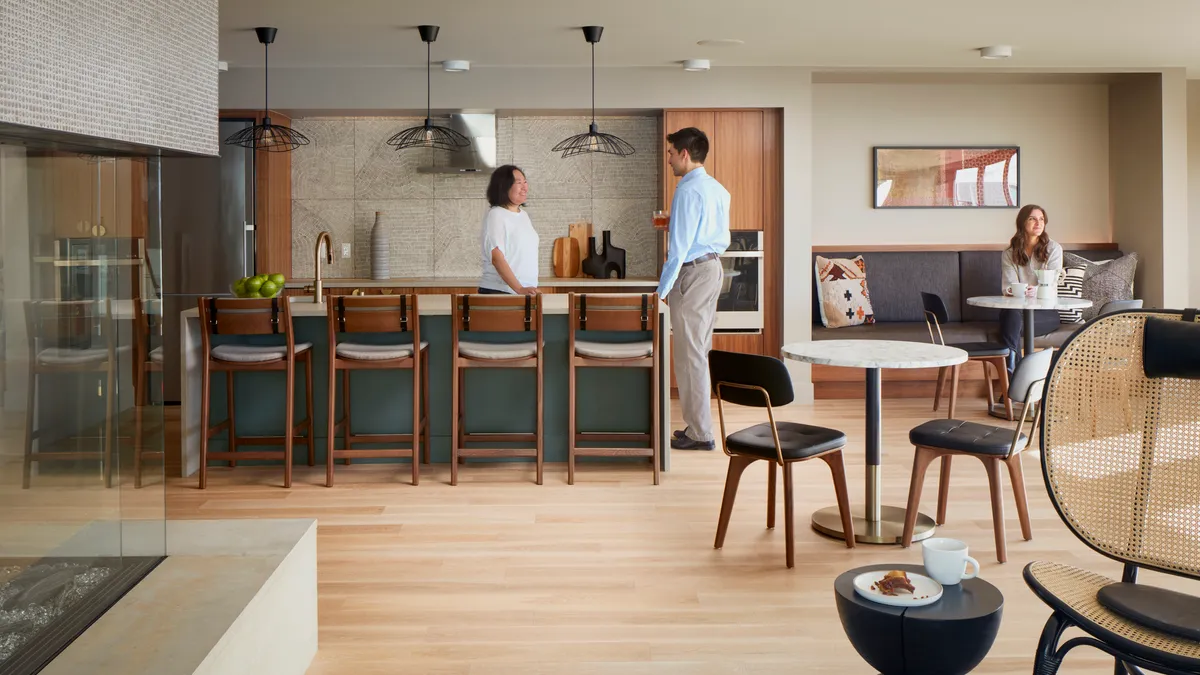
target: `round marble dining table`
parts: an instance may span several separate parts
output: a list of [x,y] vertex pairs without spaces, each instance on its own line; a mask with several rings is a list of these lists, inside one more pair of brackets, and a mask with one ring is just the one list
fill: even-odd
[[1087,299],[1063,297],[1047,298],[1001,296],[979,296],[967,298],[967,305],[987,308],[1020,310],[1024,312],[1023,352],[1027,355],[1034,352],[1034,330],[1035,310],[1058,310],[1090,308],[1094,303]]
[[[881,369],[933,368],[957,365],[968,361],[968,352],[958,348],[928,343],[861,339],[856,340],[824,340],[786,344],[781,349],[783,358],[819,365],[866,369],[865,409],[866,457],[866,478],[865,507],[852,506],[856,542],[877,544],[897,544],[901,542],[906,508],[882,505],[881,478],[882,460]],[[840,539],[843,535],[840,516],[836,505],[817,510],[812,517],[812,528],[823,534]],[[920,540],[932,536],[935,526],[934,520],[923,514],[918,514],[913,540]]]

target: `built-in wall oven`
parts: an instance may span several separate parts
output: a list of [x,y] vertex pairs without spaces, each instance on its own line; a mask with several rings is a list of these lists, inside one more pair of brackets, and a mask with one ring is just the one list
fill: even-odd
[[731,231],[731,245],[720,258],[723,270],[722,286],[718,301],[715,330],[719,332],[736,333],[761,332],[764,325],[763,281],[764,277],[764,257],[762,231]]

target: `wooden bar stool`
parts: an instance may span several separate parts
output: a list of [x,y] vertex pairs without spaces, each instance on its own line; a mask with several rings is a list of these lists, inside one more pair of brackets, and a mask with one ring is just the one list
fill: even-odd
[[[658,338],[659,340],[658,294],[570,294],[568,298],[569,309],[568,352],[571,356],[569,371],[568,484],[574,484],[575,460],[579,456],[624,457],[648,457],[652,459],[654,485],[660,483],[660,434]],[[649,433],[625,432],[578,432],[576,415],[576,369],[585,367],[618,368],[643,368],[649,370],[652,412]],[[627,342],[602,342],[577,339],[576,333],[589,331],[650,332],[650,340]],[[579,447],[580,442],[623,442],[644,442],[644,447]]]
[[[335,296],[327,301],[327,322],[332,353],[329,362],[329,405],[326,468],[326,485],[332,487],[335,459],[344,459],[348,465],[352,458],[390,458],[411,457],[411,483],[418,486],[422,436],[425,463],[429,461],[428,381],[428,343],[420,340],[420,327],[417,294],[392,296]],[[412,369],[412,400],[413,432],[406,434],[356,434],[351,431],[350,373],[354,370],[378,370],[383,369]],[[378,343],[336,342],[337,335],[347,333],[412,333],[409,340],[382,344]],[[412,448],[354,449],[354,443],[410,443]],[[337,421],[335,408],[338,371],[342,373],[343,417]],[[343,430],[343,449],[334,449],[334,439],[339,427]],[[414,345],[419,345],[419,355],[414,355]]]
[[[133,298],[135,321],[134,350],[135,384],[135,427],[134,450],[134,488],[142,487],[144,459],[151,458],[162,460],[164,456],[163,450],[145,450],[143,408],[150,404],[149,389],[149,374],[163,372],[164,354],[162,346],[151,347],[151,315],[145,311],[145,301],[140,298]],[[158,303],[161,308],[161,301],[150,301]]]
[[[299,442],[308,446],[308,466],[314,466],[314,436],[312,388],[312,343],[295,343],[290,304],[286,298],[256,299],[238,299],[203,297],[199,300],[203,352],[201,406],[201,435],[199,489],[206,489],[208,459],[225,459],[234,467],[238,459],[282,459],[284,463],[284,488],[290,488],[292,480],[292,453],[294,443]],[[234,389],[234,372],[281,371],[286,373],[284,436],[236,436]],[[210,427],[210,407],[209,396],[212,371],[226,372],[228,416],[225,421]],[[211,344],[213,335],[283,335],[284,345]],[[294,420],[295,369],[298,362],[304,365],[306,418],[298,422]],[[208,452],[209,438],[228,430],[229,451]],[[238,451],[238,445],[283,445],[283,450]]]
[[[451,485],[457,485],[458,463],[462,457],[536,457],[536,483],[542,485],[544,460],[543,449],[543,307],[541,298],[537,296],[483,295],[451,295],[452,317],[451,330],[452,346]],[[465,373],[472,368],[536,368],[536,431],[532,433],[467,433],[463,430]],[[459,331],[471,333],[525,333],[527,341],[500,343],[459,340]],[[535,448],[465,448],[466,443],[535,442]]]
[[[29,301],[25,303],[26,323],[30,355],[22,488],[30,488],[33,463],[98,460],[102,462],[105,487],[112,487],[114,438],[117,397],[115,391],[118,352],[128,353],[130,347],[117,345],[118,338],[109,300],[96,301]],[[64,434],[62,429],[41,429],[39,392],[43,375],[82,375],[93,374],[105,382],[102,389],[105,407],[102,437],[85,435],[81,428],[67,429],[81,433]],[[78,427],[84,418],[85,396],[91,387],[80,383],[75,389],[75,418],[68,424]],[[100,440],[100,451],[83,449],[84,440]],[[48,431],[59,437],[43,447],[43,434]],[[64,449],[71,441],[75,446],[74,452]]]

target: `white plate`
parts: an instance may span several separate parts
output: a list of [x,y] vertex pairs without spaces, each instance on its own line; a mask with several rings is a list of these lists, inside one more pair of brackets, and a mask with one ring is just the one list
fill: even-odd
[[890,606],[905,607],[918,607],[931,604],[939,600],[943,593],[943,588],[940,583],[924,575],[908,572],[908,579],[915,589],[913,594],[902,593],[895,596],[886,595],[878,590],[873,590],[872,586],[885,575],[888,570],[879,570],[858,575],[853,582],[856,592],[861,596],[869,600]]

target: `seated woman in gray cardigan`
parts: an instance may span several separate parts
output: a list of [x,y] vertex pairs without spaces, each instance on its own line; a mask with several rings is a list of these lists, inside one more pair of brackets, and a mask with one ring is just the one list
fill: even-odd
[[[1045,210],[1037,205],[1029,204],[1020,209],[1016,219],[1016,232],[1010,242],[1010,247],[1002,253],[1002,287],[1005,295],[1011,295],[1010,284],[1019,283],[1027,284],[1026,295],[1031,298],[1036,292],[1037,281],[1036,270],[1062,270],[1063,250],[1060,244],[1051,239],[1046,232],[1048,217]],[[1006,309],[1000,311],[1000,329],[1003,342],[1011,351],[1009,362],[1010,373],[1015,367],[1022,349],[1021,335],[1024,327],[1024,312],[1020,310]],[[1054,310],[1037,310],[1035,314],[1034,334],[1038,336],[1048,335],[1060,326],[1059,313]]]

